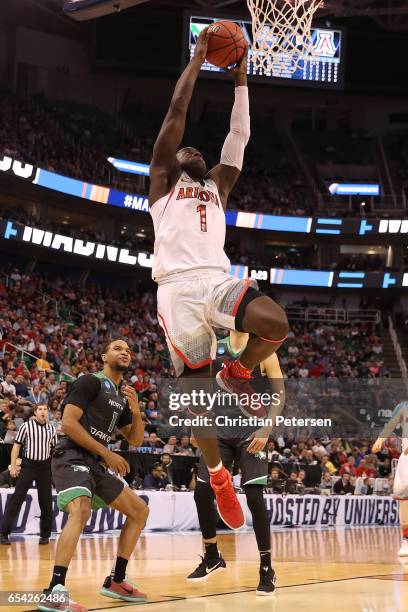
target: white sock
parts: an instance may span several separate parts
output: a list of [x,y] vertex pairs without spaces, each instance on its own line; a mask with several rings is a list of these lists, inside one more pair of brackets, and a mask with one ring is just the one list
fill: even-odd
[[222,469],[223,465],[221,460],[218,465],[216,467],[212,468],[208,468],[208,471],[212,474],[219,472]]

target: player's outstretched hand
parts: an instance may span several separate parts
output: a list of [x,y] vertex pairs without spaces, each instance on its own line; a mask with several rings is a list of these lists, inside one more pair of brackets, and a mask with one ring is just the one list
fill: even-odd
[[380,452],[382,447],[385,440],[382,438],[378,438],[374,443],[372,446],[372,453],[375,453]]
[[108,450],[103,456],[103,460],[108,467],[115,473],[121,476],[125,476],[130,471],[130,467],[127,461],[120,455],[114,452]]
[[123,394],[126,398],[129,404],[130,410],[131,408],[132,413],[139,413],[140,411],[139,405],[138,398],[136,391],[133,387],[127,385],[123,387]]
[[194,57],[198,57],[200,59],[204,62],[206,58],[208,47],[208,43],[211,33],[207,26],[200,34],[197,40],[194,53]]
[[233,67],[228,69],[227,72],[233,76],[234,76],[237,86],[242,85],[247,85],[247,70],[248,50],[248,46],[247,46],[243,56],[239,62]]

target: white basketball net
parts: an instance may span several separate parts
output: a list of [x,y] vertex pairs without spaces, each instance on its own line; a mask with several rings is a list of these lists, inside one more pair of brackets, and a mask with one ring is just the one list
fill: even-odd
[[251,58],[258,70],[258,74],[276,75],[293,74],[301,62],[313,60],[315,56],[311,36],[312,19],[316,10],[323,5],[323,0],[247,0],[248,7],[252,17],[253,44]]

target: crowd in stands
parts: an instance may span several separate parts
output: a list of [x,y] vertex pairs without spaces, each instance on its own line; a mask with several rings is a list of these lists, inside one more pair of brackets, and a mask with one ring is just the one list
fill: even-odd
[[287,437],[270,441],[268,445],[268,460],[271,466],[267,487],[274,492],[300,493],[315,488],[337,494],[373,494],[376,479],[384,479],[379,488],[384,493],[391,493],[393,484],[392,461],[400,456],[397,438],[390,438],[379,453],[371,453],[370,440],[362,439],[320,438],[302,436],[296,437],[289,433]]
[[325,323],[303,323],[293,322],[286,341],[279,350],[279,361],[288,378],[318,378],[325,377],[329,384],[335,386],[338,378],[366,378],[389,377],[390,373],[383,359],[383,346],[378,330],[373,324],[359,323],[343,325],[336,325]]
[[157,412],[157,375],[171,375],[172,371],[162,332],[157,323],[155,303],[152,294],[120,296],[118,291],[105,290],[92,286],[84,287],[67,279],[47,282],[43,277],[22,275],[17,269],[8,276],[8,285],[0,283],[0,348],[2,357],[0,363],[0,376],[5,381],[9,380],[11,385],[22,384],[15,391],[12,387],[8,400],[14,409],[22,407],[26,416],[37,401],[50,403],[52,418],[60,418],[58,411],[68,383],[79,375],[100,370],[100,354],[105,340],[112,335],[120,335],[127,338],[135,357],[132,372],[128,375],[138,392],[147,422],[155,423],[161,419]]
[[390,268],[386,267],[384,258],[383,258],[378,255],[364,255],[366,254],[350,255],[340,254],[336,267],[337,270],[363,271],[380,271],[385,269],[390,270]]
[[[61,404],[69,385],[77,376],[98,371],[101,367],[100,354],[107,338],[117,334],[126,338],[134,354],[133,365],[126,378],[137,390],[146,426],[144,447],[152,453],[196,457],[199,451],[187,432],[171,435],[160,407],[158,377],[173,377],[174,372],[170,362],[162,331],[157,322],[155,299],[152,293],[137,294],[81,284],[68,278],[51,280],[34,274],[26,275],[14,269],[0,285],[0,440],[11,443],[22,423],[31,416],[35,404],[48,403],[49,419],[59,432],[61,428]],[[390,376],[382,357],[383,347],[378,328],[370,324],[359,323],[335,326],[329,324],[293,322],[287,342],[279,349],[279,359],[288,381],[288,410],[298,404],[289,381],[313,379],[315,392],[302,404],[313,414],[320,412],[317,395],[327,402],[338,395],[342,379],[363,378],[373,380]],[[301,436],[282,445],[279,439],[269,445],[269,452],[277,451],[279,462],[288,464],[291,471],[300,469],[303,464],[319,464],[323,470],[340,475],[349,465],[351,476],[359,476],[349,459],[353,454],[356,468],[364,467],[368,478],[381,473],[381,463],[364,457],[369,454],[368,441],[353,450],[341,444],[328,441],[323,450],[310,434],[304,441]],[[382,406],[385,402],[378,396],[369,402]],[[122,441],[119,437],[113,440],[117,448],[122,448]]]
[[[249,147],[245,160],[242,175],[238,184],[232,193],[229,200],[228,208],[252,212],[263,212],[276,215],[284,215],[307,216],[313,214],[316,203],[297,174],[289,157],[282,144],[275,151],[271,148],[267,154],[255,153],[256,143]],[[267,158],[268,163],[264,164]]]
[[310,269],[317,268],[316,259],[313,247],[296,247],[292,246],[282,247],[284,246],[268,248],[266,245],[260,252],[258,247],[258,252],[252,251],[248,245],[244,250],[241,244],[231,238],[227,237],[225,250],[231,262],[232,263],[264,268],[272,267],[276,268],[301,269]]
[[[107,116],[95,109],[69,103],[54,103],[41,96],[19,99],[4,91],[0,93],[1,125],[0,153],[43,168],[55,172],[92,183],[113,186],[129,192],[132,188],[132,176],[116,171],[107,161],[107,157],[112,156],[149,164],[151,156],[154,136],[157,132],[159,121],[150,121],[156,127],[148,137],[143,129],[140,136],[136,127],[130,129],[126,123]],[[230,201],[230,207],[250,211],[263,211],[272,214],[285,214],[302,215],[311,214],[314,202],[292,166],[291,161],[281,142],[267,151],[276,153],[274,159],[265,164],[265,156],[257,149],[256,129],[252,141],[248,149],[243,176]],[[220,148],[214,153],[214,143],[206,145],[206,134],[197,134],[199,140],[192,143],[203,149],[204,156],[211,162],[218,163],[223,139],[215,144]]]
[[17,98],[6,92],[0,92],[1,121],[1,154],[38,166],[47,170],[92,183],[129,188],[124,174],[115,172],[106,158],[114,154],[138,161],[148,161],[152,143],[132,134],[113,118],[105,115],[97,109],[68,103],[64,104],[51,102],[41,95],[31,98]]
[[310,160],[318,164],[351,165],[368,165],[373,163],[375,157],[372,145],[373,141],[372,135],[365,131],[353,130],[314,130],[312,138],[309,131],[303,133],[298,131],[296,135],[304,150],[308,152]]
[[[53,102],[41,94],[30,98],[19,98],[6,91],[0,91],[1,126],[0,153],[41,167],[45,169],[92,183],[111,186],[127,192],[146,193],[147,182],[135,184],[136,176],[115,170],[106,159],[111,156],[149,164],[155,139],[163,115],[140,110],[135,116],[124,116],[120,119],[106,115],[96,108],[69,102]],[[280,215],[311,215],[316,213],[317,199],[298,170],[287,144],[278,132],[253,118],[251,139],[247,149],[242,176],[230,199],[230,208],[246,211],[256,211]],[[297,133],[296,138],[323,195],[327,195],[327,177],[334,181],[348,178],[330,174],[331,167],[338,169],[339,164],[362,166],[361,182],[365,177],[363,171],[367,164],[375,166],[375,152],[370,135],[365,133],[323,132],[314,131],[313,136]],[[209,164],[217,163],[228,124],[226,119],[218,126],[216,117],[204,115],[198,125],[187,127],[186,143],[195,145],[202,150]],[[399,187],[408,188],[408,155],[404,133],[389,135],[386,145]],[[211,123],[215,136],[208,142],[208,134],[204,126]],[[348,202],[344,200],[344,215],[356,215],[356,211],[349,210]],[[325,180],[318,173],[318,166],[322,170]]]

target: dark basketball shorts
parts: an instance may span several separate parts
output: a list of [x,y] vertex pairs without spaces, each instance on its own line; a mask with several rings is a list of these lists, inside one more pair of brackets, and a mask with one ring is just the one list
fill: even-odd
[[[233,464],[241,470],[242,477],[241,486],[256,484],[267,486],[268,465],[267,454],[264,450],[253,455],[246,450],[251,440],[237,439],[229,439],[219,438],[219,448],[222,462],[225,467],[231,470]],[[210,481],[209,473],[203,457],[201,455],[198,466],[197,480],[206,483]]]
[[117,498],[126,485],[117,477],[109,472],[105,466],[87,452],[80,449],[55,450],[51,464],[53,481],[58,494],[58,508],[65,512],[67,504],[79,497],[84,496],[91,498],[92,509],[96,510],[109,505]]

